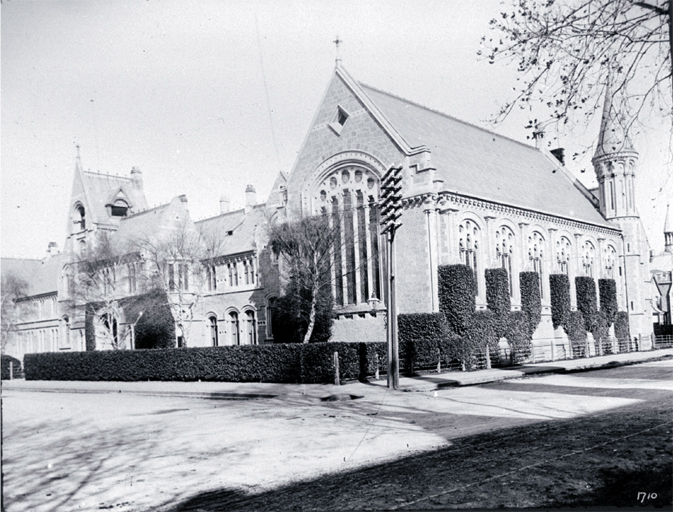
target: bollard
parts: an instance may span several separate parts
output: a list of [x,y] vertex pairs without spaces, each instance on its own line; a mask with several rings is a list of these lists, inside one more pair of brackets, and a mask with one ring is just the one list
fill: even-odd
[[13,380],[13,363],[11,360],[9,363],[9,380]]
[[491,369],[491,362],[490,353],[490,349],[488,345],[486,345],[486,369]]
[[380,377],[379,372],[379,358],[378,353],[375,353],[375,364],[376,368],[375,373],[375,379],[378,380],[379,380]]
[[555,340],[553,339],[550,340],[550,345],[551,361],[555,361],[556,360],[555,351]]
[[439,348],[437,350],[438,354],[438,358],[437,371],[438,374],[441,373],[441,352]]
[[339,359],[338,352],[334,351],[334,366],[335,370],[334,379],[334,384],[336,385],[340,385],[339,372]]

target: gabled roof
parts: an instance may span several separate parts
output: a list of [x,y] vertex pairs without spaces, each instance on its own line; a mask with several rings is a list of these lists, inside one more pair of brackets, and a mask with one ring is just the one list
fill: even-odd
[[363,84],[358,84],[359,88],[395,128],[411,148],[425,146],[431,151],[433,167],[437,168],[437,178],[444,180],[443,190],[574,220],[595,224],[614,229],[614,225],[607,222],[564,172],[559,172],[559,164],[537,149]]
[[26,296],[32,296],[50,293],[56,293],[58,289],[58,282],[64,261],[62,253],[48,257],[42,260],[34,259],[10,258],[2,258],[1,263],[1,271],[3,276],[12,274],[24,280],[28,285]]
[[238,210],[195,222],[196,226],[209,247],[216,246],[220,248],[217,252],[219,256],[223,256],[253,251],[256,249],[255,233],[258,226],[263,224],[265,204],[259,204],[254,206],[250,212],[246,213],[244,209]]
[[112,236],[115,242],[119,247],[123,247],[134,242],[140,242],[160,232],[164,223],[164,216],[168,209],[170,203],[168,203],[125,217],[121,218],[118,229]]

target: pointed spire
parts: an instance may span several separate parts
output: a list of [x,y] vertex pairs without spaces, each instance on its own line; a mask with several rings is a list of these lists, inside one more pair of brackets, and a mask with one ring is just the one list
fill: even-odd
[[613,105],[613,95],[611,86],[612,76],[612,72],[609,72],[606,83],[603,111],[597,147],[594,155],[594,159],[608,155],[627,152],[632,153],[636,153],[632,143],[628,135],[624,120],[624,116],[617,112]]
[[76,146],[77,153],[76,158],[76,171],[81,172],[83,172],[83,168],[81,163],[80,152],[80,146],[78,143]]

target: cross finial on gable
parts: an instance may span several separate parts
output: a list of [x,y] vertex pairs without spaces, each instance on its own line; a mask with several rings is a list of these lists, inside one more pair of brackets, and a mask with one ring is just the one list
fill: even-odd
[[341,61],[341,59],[339,53],[339,47],[342,42],[344,42],[339,38],[338,34],[333,42],[336,46],[336,57],[335,61],[338,65]]

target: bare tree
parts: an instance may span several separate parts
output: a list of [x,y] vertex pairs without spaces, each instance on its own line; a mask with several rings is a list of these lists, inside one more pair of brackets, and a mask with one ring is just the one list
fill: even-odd
[[149,281],[147,287],[164,291],[168,299],[168,303],[177,327],[182,346],[188,346],[189,335],[196,307],[203,295],[203,284],[207,260],[212,251],[216,250],[216,244],[211,247],[207,245],[191,222],[185,220],[166,232],[155,234],[146,234],[131,242],[134,247],[143,257],[149,267],[143,276]]
[[0,313],[2,342],[2,353],[4,354],[7,347],[10,342],[10,334],[14,329],[20,313],[17,305],[16,300],[26,295],[28,288],[28,283],[22,278],[11,272],[2,275],[1,290],[1,309]]
[[609,81],[614,107],[626,117],[629,123],[655,113],[672,119],[672,94],[673,0],[634,1],[630,0],[516,0],[512,10],[491,21],[491,26],[498,34],[483,38],[490,63],[502,60],[517,62],[521,86],[514,88],[514,98],[504,104],[494,120],[503,121],[517,105],[524,110],[540,107],[547,111],[543,120],[532,119],[527,127],[533,130],[533,138],[540,138],[547,124],[556,122],[576,124],[586,124],[601,106],[600,99]]
[[69,309],[76,314],[84,307],[85,314],[93,316],[96,320],[92,327],[103,334],[103,340],[114,350],[126,348],[131,336],[131,326],[140,318],[123,325],[119,322],[123,313],[119,300],[128,294],[127,286],[129,273],[136,271],[131,269],[139,259],[139,255],[113,243],[107,233],[101,232],[86,249],[78,254],[73,262],[69,264],[69,273],[71,281],[69,285]]
[[313,333],[317,317],[321,310],[327,309],[330,316],[332,307],[332,287],[335,268],[334,251],[342,251],[341,222],[335,222],[334,216],[318,215],[304,218],[292,222],[271,224],[269,232],[269,245],[281,262],[281,281],[284,285],[285,296],[294,303],[293,314],[301,317],[307,327],[303,336],[303,343],[308,343]]

